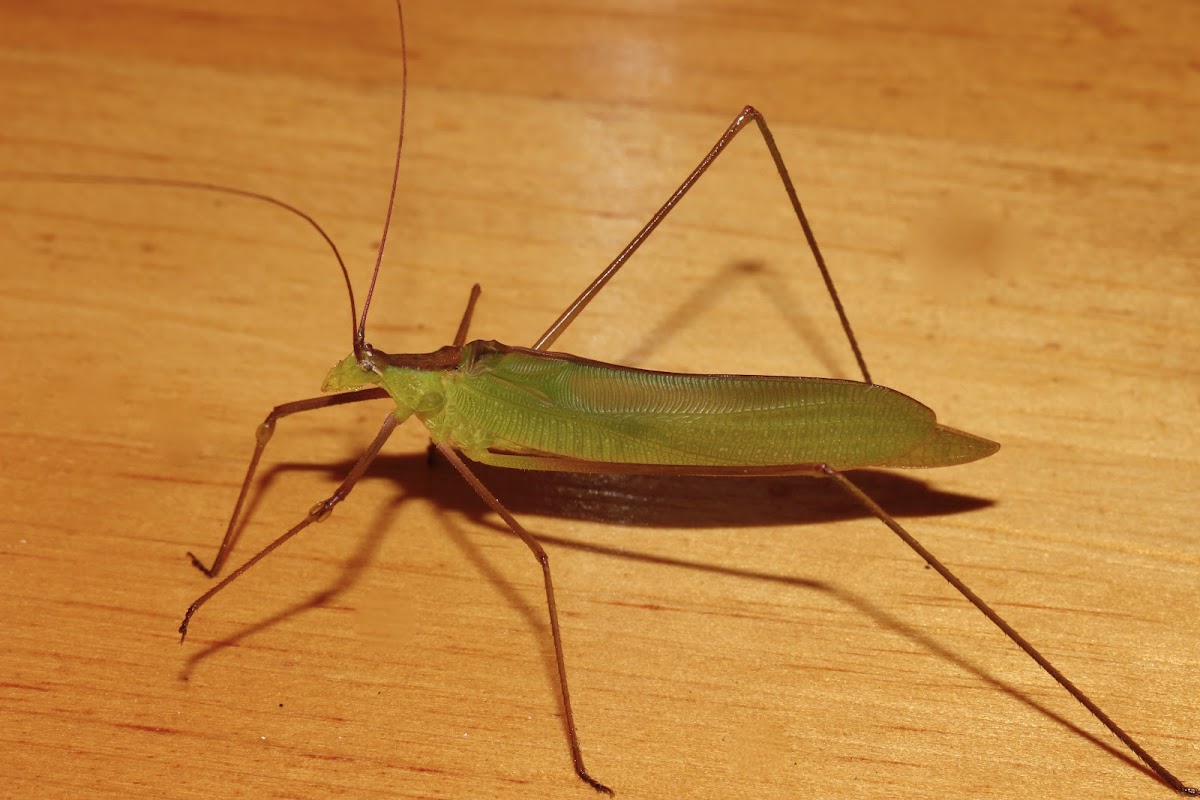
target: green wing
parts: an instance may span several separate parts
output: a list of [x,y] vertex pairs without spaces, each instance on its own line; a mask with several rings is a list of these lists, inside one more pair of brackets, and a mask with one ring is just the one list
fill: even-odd
[[436,417],[426,420],[434,433],[470,453],[481,448],[518,454],[548,454],[602,462],[712,466],[745,466],[822,463],[841,469],[870,465],[933,466],[946,459],[973,460],[954,452],[954,431],[936,424],[934,413],[924,405],[887,387],[833,379],[727,375],[699,375],[649,371],[484,342],[467,345],[467,357],[459,371],[446,373],[446,404]]

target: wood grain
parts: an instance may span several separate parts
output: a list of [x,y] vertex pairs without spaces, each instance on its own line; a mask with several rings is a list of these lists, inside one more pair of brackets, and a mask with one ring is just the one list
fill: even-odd
[[[303,207],[331,230],[362,287],[380,228],[398,113],[399,42],[388,2],[3,2],[0,30],[0,293],[3,356],[0,557],[0,768],[7,797],[591,797],[570,771],[538,572],[533,559],[446,467],[426,467],[421,429],[407,425],[363,484],[329,521],[269,558],[202,611],[182,649],[174,632],[185,606],[209,585],[183,554],[215,552],[261,417],[273,404],[309,395],[348,346],[345,297],[328,251],[302,223],[264,204],[184,191],[12,181],[15,169],[202,180],[268,193]],[[661,202],[747,101],[771,120],[878,380],[931,404],[944,422],[1002,441],[998,456],[957,470],[861,475],[861,483],[1180,778],[1200,783],[1199,415],[1200,11],[1189,3],[1043,2],[625,2],[583,3],[410,2],[410,111],[395,226],[370,336],[388,350],[423,352],[449,341],[472,281],[485,286],[475,333],[517,345],[530,343]],[[482,476],[546,542],[555,571],[581,737],[590,768],[625,798],[1170,796],[1102,728],[879,525],[811,481],[671,481],[490,472]],[[559,345],[581,355],[669,369],[853,376],[852,364],[762,145],[747,134]],[[325,496],[388,411],[386,404],[317,413],[282,423],[234,560],[249,556]]]

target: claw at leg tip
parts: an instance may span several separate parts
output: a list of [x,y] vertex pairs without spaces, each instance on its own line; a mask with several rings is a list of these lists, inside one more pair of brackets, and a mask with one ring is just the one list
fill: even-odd
[[610,797],[614,796],[614,793],[612,789],[587,775],[580,776],[584,779],[586,783],[599,792]]

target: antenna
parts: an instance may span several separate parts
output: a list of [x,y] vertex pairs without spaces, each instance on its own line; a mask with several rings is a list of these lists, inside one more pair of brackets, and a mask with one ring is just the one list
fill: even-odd
[[349,298],[352,336],[358,336],[356,304],[351,280],[347,266],[336,244],[327,232],[311,215],[292,204],[263,193],[207,182],[182,179],[119,176],[99,174],[91,175],[76,175],[63,173],[21,172],[3,172],[0,176],[6,179],[84,185],[130,185],[199,190],[262,201],[282,209],[303,220],[322,237],[338,262]]
[[365,327],[371,302],[380,271],[395,202],[398,180],[398,171],[403,148],[406,114],[408,75],[406,41],[402,5],[401,0],[396,0],[396,6],[401,48],[401,113],[395,158],[393,166],[391,186],[386,213],[374,268],[364,300],[363,308],[353,339],[353,350],[361,363],[368,347],[365,341]]

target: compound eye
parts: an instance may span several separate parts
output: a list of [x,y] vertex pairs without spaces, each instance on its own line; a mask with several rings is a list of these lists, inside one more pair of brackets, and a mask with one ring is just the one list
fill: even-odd
[[364,343],[360,349],[360,355],[358,363],[362,370],[369,373],[378,371],[374,363],[374,354],[373,347],[368,343]]

